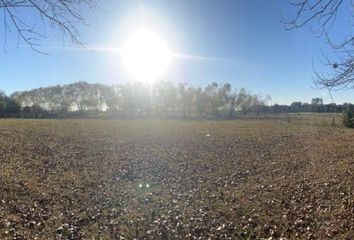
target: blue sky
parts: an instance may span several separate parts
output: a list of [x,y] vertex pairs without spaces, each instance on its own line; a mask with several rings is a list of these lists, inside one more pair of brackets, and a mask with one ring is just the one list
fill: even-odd
[[[91,47],[119,47],[123,42],[126,35],[136,27],[142,25],[153,28],[169,45],[175,52],[200,57],[195,59],[174,59],[169,70],[163,78],[178,82],[185,82],[194,86],[203,86],[214,81],[221,83],[229,82],[236,88],[245,87],[258,94],[271,94],[274,103],[289,103],[296,101],[310,102],[312,97],[323,97],[326,102],[330,102],[328,91],[312,89],[313,63],[321,70],[319,58],[330,50],[324,39],[315,38],[309,27],[292,31],[285,31],[281,22],[280,12],[286,16],[292,12],[286,2],[281,0],[266,1],[262,0],[224,1],[126,1],[108,0],[101,4],[103,10],[96,11],[95,16],[88,19],[89,27],[80,27],[81,39]],[[33,51],[23,43],[16,47],[17,35],[9,34],[7,50],[0,50],[0,88],[9,94],[14,91],[74,82],[81,80],[91,82],[99,82],[108,84],[125,82],[130,79],[122,66],[117,53],[101,51],[91,52],[73,48],[68,44],[62,42],[60,36],[54,36],[44,40],[42,50],[50,52],[50,55],[42,55]],[[354,102],[353,91],[333,92],[334,100],[339,103],[349,101]],[[338,37],[345,31],[345,25],[336,29]],[[32,18],[27,12],[25,18]]]

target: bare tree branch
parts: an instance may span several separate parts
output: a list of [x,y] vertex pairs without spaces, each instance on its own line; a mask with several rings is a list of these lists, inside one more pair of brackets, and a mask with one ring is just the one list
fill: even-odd
[[302,27],[313,22],[317,27],[317,31],[320,32],[320,35],[324,35],[328,43],[335,53],[333,58],[324,57],[326,62],[322,63],[329,68],[328,72],[326,74],[320,73],[315,70],[314,84],[319,88],[335,89],[354,88],[354,57],[353,53],[354,37],[351,29],[349,29],[349,36],[341,41],[337,43],[331,39],[331,37],[329,33],[337,19],[337,15],[340,8],[347,10],[350,10],[353,18],[353,0],[293,0],[288,3],[296,9],[295,15],[290,19],[282,21],[288,31],[290,30]]
[[[35,51],[40,53],[44,53],[39,50],[40,44],[40,40],[47,37],[45,30],[46,26],[48,26],[52,29],[58,31],[62,34],[64,40],[67,39],[73,44],[80,47],[86,46],[80,39],[78,28],[79,25],[86,25],[85,18],[82,13],[86,9],[93,10],[97,8],[96,1],[94,0],[0,0],[0,8],[3,8],[3,24],[5,36],[4,43],[4,47],[6,47],[8,34],[12,28],[16,30],[19,39],[23,41]],[[24,12],[35,15],[40,19],[44,27],[40,27],[33,22],[29,22],[20,14]],[[20,44],[20,40],[17,44]]]

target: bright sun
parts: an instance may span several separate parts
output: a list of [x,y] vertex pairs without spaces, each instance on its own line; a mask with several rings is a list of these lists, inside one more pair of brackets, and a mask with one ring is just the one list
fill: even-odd
[[169,66],[171,59],[172,54],[171,54],[170,50],[165,41],[156,34],[148,30],[142,29],[137,31],[130,36],[125,43],[122,48],[122,54],[123,62],[129,74],[136,80],[142,81],[151,82],[158,80],[167,70]]

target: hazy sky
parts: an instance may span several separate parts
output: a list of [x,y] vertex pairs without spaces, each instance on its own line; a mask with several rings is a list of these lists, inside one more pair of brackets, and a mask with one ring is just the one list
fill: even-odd
[[[118,47],[122,45],[126,36],[137,27],[143,26],[152,29],[163,38],[174,52],[195,57],[174,59],[168,71],[162,78],[178,82],[184,82],[196,86],[203,86],[214,81],[220,83],[229,82],[236,88],[245,87],[258,94],[271,94],[274,103],[290,103],[296,100],[308,102],[314,97],[323,97],[325,102],[329,102],[328,91],[312,89],[313,63],[321,69],[319,62],[322,52],[326,53],[330,50],[323,39],[315,38],[309,27],[293,31],[285,31],[284,26],[280,23],[281,15],[289,15],[291,10],[284,0],[202,1],[126,1],[108,0],[100,5],[105,10],[96,12],[94,17],[90,17],[88,27],[81,27],[81,37],[92,49],[101,48]],[[113,83],[121,83],[129,80],[118,53],[106,51],[87,51],[76,49],[62,43],[60,36],[44,40],[42,50],[50,52],[50,55],[42,55],[33,51],[23,43],[16,47],[16,35],[10,34],[6,51],[0,48],[0,88],[9,94],[14,91],[74,82],[81,80],[90,82]],[[354,101],[353,91],[343,91],[333,93],[335,102]],[[345,31],[345,27],[337,28],[338,35]],[[33,17],[27,14],[26,18]]]

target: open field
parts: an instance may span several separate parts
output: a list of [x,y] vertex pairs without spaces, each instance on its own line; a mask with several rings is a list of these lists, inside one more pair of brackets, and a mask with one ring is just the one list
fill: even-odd
[[[240,120],[262,120],[281,121],[293,124],[320,126],[343,127],[343,113],[328,113],[306,112],[282,113],[249,113],[245,115],[239,111],[231,117],[231,119]],[[195,121],[204,120],[230,120],[229,114],[222,114],[218,116],[212,115],[191,115],[183,116],[179,114],[176,115],[170,114],[171,115],[161,114],[150,116],[142,114],[129,115],[125,115],[121,113],[117,115],[113,115],[107,112],[103,112],[98,114],[94,113],[88,113],[82,114],[76,113],[72,113],[72,115],[45,115],[36,116],[32,114],[0,114],[0,118],[16,118],[31,119],[35,118],[54,119],[106,119],[104,120],[113,119],[118,119],[122,120],[133,119],[139,119],[143,120],[158,118],[168,120],[191,120]]]
[[293,124],[307,125],[316,126],[324,126],[339,127],[343,127],[343,113],[326,113],[304,112],[299,112],[297,113],[263,113],[258,115],[254,114],[242,115],[238,114],[234,119],[253,120],[263,120],[282,121]]
[[0,120],[0,239],[258,239],[262,238],[271,239],[354,239],[354,130],[266,121],[165,121],[63,120]]

